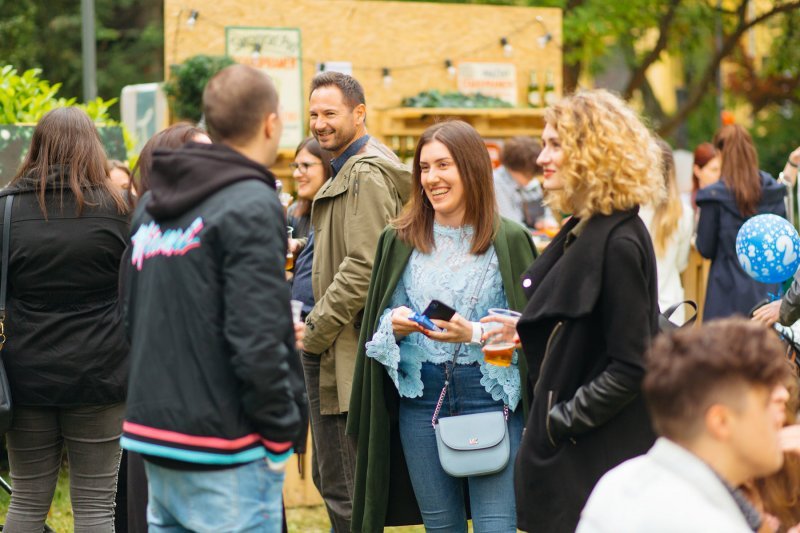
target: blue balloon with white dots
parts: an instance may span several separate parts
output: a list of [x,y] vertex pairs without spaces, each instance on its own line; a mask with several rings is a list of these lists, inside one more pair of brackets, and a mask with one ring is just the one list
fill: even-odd
[[751,218],[744,223],[737,234],[736,245],[736,252],[740,264],[747,274],[757,281],[764,283],[780,283],[793,276],[800,265],[800,236],[792,224],[782,217],[771,214],[763,214]]

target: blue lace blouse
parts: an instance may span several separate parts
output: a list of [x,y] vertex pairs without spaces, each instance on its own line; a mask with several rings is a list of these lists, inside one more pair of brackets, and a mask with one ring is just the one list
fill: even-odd
[[[418,312],[422,312],[432,299],[437,299],[452,307],[468,320],[477,321],[488,314],[490,308],[507,308],[508,304],[498,267],[498,258],[491,247],[484,255],[476,256],[469,253],[473,231],[471,227],[455,228],[434,224],[435,249],[430,255],[414,250],[386,309],[381,316],[378,327],[371,340],[366,343],[366,355],[382,363],[395,384],[401,396],[411,398],[422,396],[421,366],[424,361],[439,364],[451,361],[459,344],[433,341],[421,333],[412,333],[397,342],[393,333],[390,316],[393,309],[404,305]],[[497,402],[501,400],[514,410],[520,399],[520,381],[516,351],[509,367],[501,367],[485,363],[480,346],[463,344],[458,359],[458,364],[473,364],[479,361],[482,374],[481,383]],[[474,304],[470,301],[477,295],[477,300]],[[483,277],[482,287],[477,287]],[[490,267],[484,275],[488,262]]]

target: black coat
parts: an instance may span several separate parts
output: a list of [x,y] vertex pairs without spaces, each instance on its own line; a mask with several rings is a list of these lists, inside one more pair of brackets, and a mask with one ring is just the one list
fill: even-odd
[[15,194],[12,212],[6,332],[7,342],[1,354],[6,367],[15,404],[31,406],[70,406],[111,404],[124,401],[128,372],[128,350],[118,308],[118,272],[128,230],[127,214],[120,214],[112,200],[100,189],[84,189],[86,201],[80,216],[76,215],[75,197],[70,190],[47,189],[47,219],[42,213],[31,183],[23,181],[0,192],[0,212],[4,211],[5,196]]
[[[696,202],[700,210],[697,232],[696,246],[700,254],[712,261],[708,279],[703,319],[707,320],[739,314],[747,316],[751,308],[770,294],[779,293],[780,284],[765,284],[752,279],[740,265],[737,256],[735,244],[739,229],[747,219],[741,215],[732,192],[721,179],[720,181],[697,192]],[[784,217],[786,214],[784,202],[787,188],[762,171],[761,175],[762,189],[762,196],[757,209],[759,214],[769,213]]]
[[650,238],[635,209],[606,216],[594,215],[565,252],[564,245],[567,234],[578,222],[574,219],[569,221],[524,276],[523,285],[528,285],[529,300],[517,327],[528,364],[532,403],[515,468],[518,528],[539,533],[575,531],[581,510],[597,480],[606,472],[626,459],[644,453],[656,439],[639,390],[644,371],[643,356],[657,330],[658,304],[656,262]]

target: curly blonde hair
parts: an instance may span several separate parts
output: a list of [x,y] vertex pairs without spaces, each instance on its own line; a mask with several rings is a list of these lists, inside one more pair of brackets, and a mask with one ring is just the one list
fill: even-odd
[[564,156],[559,172],[563,181],[563,189],[549,194],[549,203],[561,211],[584,218],[597,214],[610,215],[613,211],[628,210],[639,205],[658,202],[664,196],[664,183],[661,175],[662,154],[654,136],[637,115],[622,99],[605,90],[596,89],[579,91],[562,99],[545,112],[545,120],[557,132]]

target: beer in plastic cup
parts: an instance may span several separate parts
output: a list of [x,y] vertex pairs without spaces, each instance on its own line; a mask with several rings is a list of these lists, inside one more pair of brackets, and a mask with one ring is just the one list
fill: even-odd
[[516,323],[522,314],[512,310],[496,308],[491,308],[489,311],[489,316],[498,317],[505,317],[512,320],[509,322],[493,321],[483,324],[488,335],[483,349],[484,355],[484,359],[487,363],[497,366],[507,367],[511,364],[515,347]]

